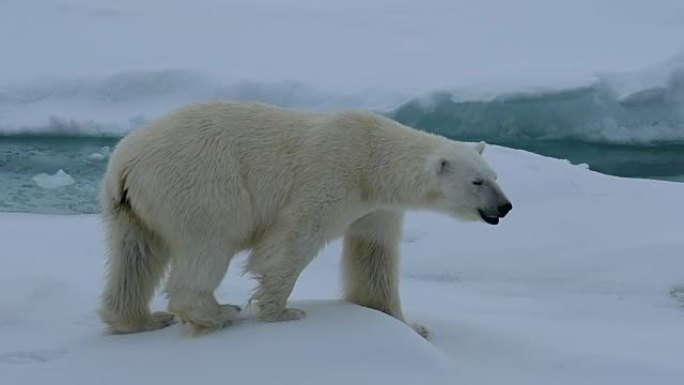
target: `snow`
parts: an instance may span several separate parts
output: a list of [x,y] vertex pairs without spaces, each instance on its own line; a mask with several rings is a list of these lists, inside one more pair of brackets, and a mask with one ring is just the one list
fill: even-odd
[[[557,384],[680,384],[684,375],[681,358],[684,353],[684,304],[681,299],[684,285],[684,242],[679,221],[684,184],[604,176],[568,162],[490,145],[484,152],[515,208],[497,227],[476,223],[462,223],[434,213],[415,212],[408,215],[402,247],[402,301],[407,318],[430,328],[434,336],[429,342],[421,338],[408,327],[383,314],[339,301],[339,242],[331,243],[303,274],[293,293],[293,304],[309,311],[305,320],[260,325],[247,310],[244,321],[213,334],[191,339],[180,325],[154,332],[123,336],[105,336],[94,311],[102,279],[103,252],[101,227],[97,216],[0,215],[0,283],[0,373],[7,384],[119,384],[140,382],[173,384],[191,381],[302,384],[372,383]],[[216,294],[222,302],[244,304],[253,282],[239,270],[237,260]],[[156,310],[165,306],[161,295],[152,304]]]
[[[485,151],[515,207],[499,227],[461,223],[433,213],[411,213],[407,218],[403,250],[401,291],[406,316],[432,329],[434,339],[427,341],[389,316],[338,301],[340,242],[331,243],[302,275],[292,299],[309,314],[301,321],[264,325],[246,319],[237,325],[201,338],[190,338],[179,325],[161,331],[127,336],[104,336],[95,309],[102,279],[103,239],[97,216],[0,215],[0,377],[5,384],[100,384],[218,382],[308,384],[388,383],[397,384],[680,384],[684,378],[684,243],[680,221],[684,184],[608,177],[560,160],[492,146]],[[4,0],[1,8],[0,133],[120,135],[174,106],[196,100],[214,98],[255,99],[313,109],[347,108],[389,109],[408,98],[435,90],[456,89],[455,96],[465,99],[489,97],[512,91],[569,88],[588,85],[601,75],[626,102],[654,96],[682,66],[684,4],[679,0],[608,0],[520,0],[340,1],[336,2],[256,0]],[[240,275],[237,261],[217,294],[223,302],[243,304],[254,282]],[[74,182],[67,174],[36,176],[36,183],[52,188]],[[106,161],[107,150],[91,154],[90,161]],[[152,306],[162,309],[165,300],[159,295]]]
[[75,180],[68,174],[64,170],[60,169],[54,173],[56,174],[52,174],[41,173],[36,175],[32,178],[35,183],[42,188],[47,189],[53,189],[68,186],[74,184]]

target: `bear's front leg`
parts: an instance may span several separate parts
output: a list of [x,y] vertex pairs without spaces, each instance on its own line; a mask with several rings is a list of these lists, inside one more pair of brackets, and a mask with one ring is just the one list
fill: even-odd
[[296,320],[304,317],[305,313],[302,309],[286,308],[287,301],[300,274],[309,263],[316,256],[322,245],[321,238],[316,227],[308,223],[298,229],[294,225],[283,222],[273,227],[260,243],[253,249],[248,261],[248,270],[256,275],[258,285],[250,300],[256,302],[258,310],[258,317],[260,321],[271,322]]
[[297,320],[303,318],[306,314],[304,310],[286,307],[287,300],[293,289],[299,273],[293,272],[284,274],[264,275],[258,275],[259,285],[251,299],[257,302],[258,310],[258,320],[266,322],[273,322]]
[[[345,299],[356,304],[381,311],[406,323],[402,312],[398,286],[399,282],[399,245],[402,233],[403,213],[383,210],[371,213],[357,220],[351,224],[345,235],[343,257],[343,275]],[[430,334],[427,328],[418,324],[411,324],[412,328],[422,336],[429,339]]]

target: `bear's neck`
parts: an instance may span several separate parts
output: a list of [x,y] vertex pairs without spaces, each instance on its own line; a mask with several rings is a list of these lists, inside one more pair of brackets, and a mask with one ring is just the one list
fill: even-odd
[[429,208],[431,199],[437,199],[439,194],[435,181],[428,169],[428,158],[439,146],[443,145],[443,139],[434,135],[400,127],[396,132],[379,131],[368,159],[370,164],[368,176],[369,196],[371,203],[394,209],[418,209]]

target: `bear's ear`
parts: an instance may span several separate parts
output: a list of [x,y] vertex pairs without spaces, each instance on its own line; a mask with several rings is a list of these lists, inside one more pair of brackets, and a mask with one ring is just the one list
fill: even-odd
[[474,148],[480,155],[482,155],[484,151],[486,144],[484,141],[481,141],[475,145]]

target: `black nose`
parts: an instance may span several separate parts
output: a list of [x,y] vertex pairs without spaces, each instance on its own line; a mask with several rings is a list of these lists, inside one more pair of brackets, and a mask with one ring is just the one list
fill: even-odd
[[512,204],[509,202],[499,206],[498,209],[498,213],[500,217],[504,217],[509,212],[512,210]]

